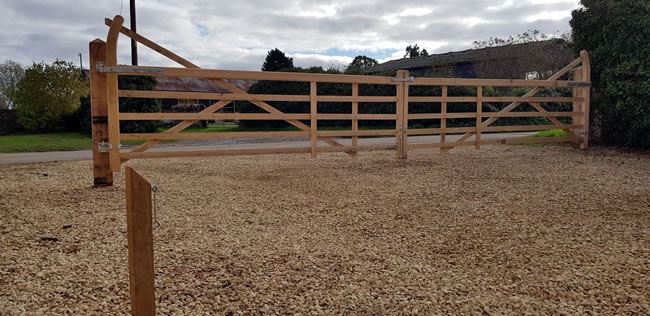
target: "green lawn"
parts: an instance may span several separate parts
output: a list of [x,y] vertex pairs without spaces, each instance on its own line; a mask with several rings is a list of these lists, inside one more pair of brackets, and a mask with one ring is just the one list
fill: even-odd
[[[0,136],[0,153],[38,152],[53,151],[65,151],[91,149],[92,141],[90,135],[75,133],[52,133],[48,134],[30,134],[8,135]],[[263,131],[267,129],[241,128],[237,126],[227,126],[211,125],[206,128],[187,128],[184,132],[230,132],[255,131]],[[549,130],[536,133],[533,137],[565,137],[568,135],[562,130]],[[274,130],[287,131],[299,130],[294,127],[287,127]],[[141,143],[143,141],[124,141],[123,144],[134,145]],[[163,132],[165,129],[159,129],[158,132]],[[340,128],[324,128],[327,129],[342,129]]]
[[537,132],[534,136],[535,137],[566,137],[569,135],[563,130],[559,129],[555,129],[553,130],[549,130]]
[[58,151],[65,151],[76,150],[91,149],[92,141],[90,135],[75,133],[51,133],[49,134],[30,134],[8,135],[0,136],[0,153],[33,152]]

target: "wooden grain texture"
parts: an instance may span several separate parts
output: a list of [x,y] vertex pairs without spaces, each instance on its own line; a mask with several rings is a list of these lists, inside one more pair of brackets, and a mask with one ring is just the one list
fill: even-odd
[[90,59],[91,111],[92,146],[93,158],[93,181],[95,187],[106,186],[113,186],[113,173],[111,166],[110,154],[99,150],[100,143],[104,142],[109,143],[108,110],[107,81],[106,74],[99,72],[94,65],[106,62],[106,44],[103,40],[97,39],[89,43]]
[[155,315],[154,261],[153,252],[152,200],[151,195],[151,184],[128,165],[125,167],[126,181],[127,223],[129,278],[131,302],[131,315],[138,316]]

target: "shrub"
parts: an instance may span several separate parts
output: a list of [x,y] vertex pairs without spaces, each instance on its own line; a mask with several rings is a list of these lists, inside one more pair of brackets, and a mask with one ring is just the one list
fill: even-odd
[[581,0],[582,7],[572,13],[571,25],[573,30],[574,47],[576,51],[585,49],[591,54],[593,87],[592,118],[600,130],[600,135],[595,135],[606,144],[629,147],[650,148],[650,85],[650,23],[650,3],[646,0],[614,1],[602,0]]
[[18,122],[26,131],[61,131],[65,129],[65,118],[73,114],[78,108],[80,104],[80,98],[88,93],[88,84],[83,78],[79,69],[69,62],[58,60],[50,65],[43,63],[35,63],[25,71],[25,75],[18,84],[15,99]]

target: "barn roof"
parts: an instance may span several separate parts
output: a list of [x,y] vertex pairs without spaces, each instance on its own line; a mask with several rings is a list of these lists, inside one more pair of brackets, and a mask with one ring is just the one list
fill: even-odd
[[403,69],[419,69],[452,64],[466,63],[484,60],[490,56],[503,56],[505,55],[515,57],[519,54],[525,54],[530,51],[530,48],[544,51],[551,50],[568,49],[566,41],[559,39],[551,39],[551,40],[532,42],[520,44],[515,44],[497,47],[493,47],[478,49],[471,49],[462,51],[445,53],[413,58],[404,58],[395,60],[391,60],[377,65],[367,70],[366,73],[378,73]]
[[[230,91],[222,87],[210,80],[197,78],[185,77],[176,77],[158,76],[156,79],[156,85],[154,90],[161,91],[193,92],[225,93],[230,93]],[[256,81],[245,80],[225,80],[245,91],[247,91]]]

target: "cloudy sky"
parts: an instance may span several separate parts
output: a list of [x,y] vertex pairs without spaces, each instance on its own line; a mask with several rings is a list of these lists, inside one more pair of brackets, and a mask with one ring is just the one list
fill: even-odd
[[[308,1],[294,0],[138,0],[138,32],[204,67],[249,70],[259,69],[268,50],[276,47],[288,53],[298,66],[336,66],[349,63],[355,55],[365,54],[381,61],[402,57],[404,48],[409,44],[417,43],[432,53],[470,48],[473,41],[498,36],[502,37],[523,32],[530,29],[538,29],[548,34],[569,31],[570,11],[578,7],[578,0],[335,0]],[[82,52],[87,66],[88,41],[97,38],[105,38],[107,30],[102,19],[123,13],[128,27],[128,0],[0,0],[0,61],[11,59],[26,64],[36,61],[51,61],[57,58],[78,62],[78,53]],[[173,65],[169,61],[145,48],[140,48],[141,65]],[[121,37],[120,63],[130,63],[127,37]]]

